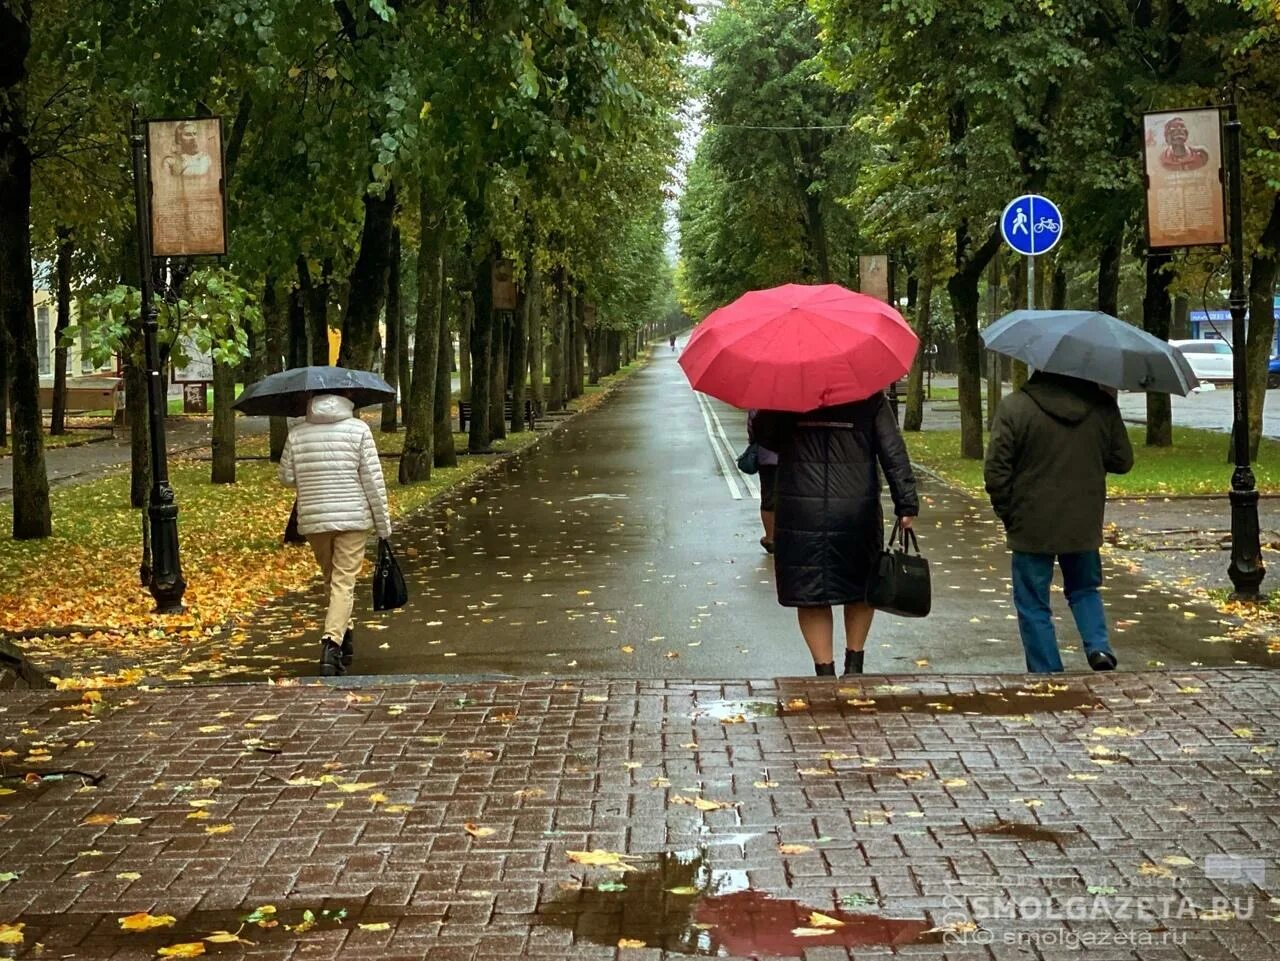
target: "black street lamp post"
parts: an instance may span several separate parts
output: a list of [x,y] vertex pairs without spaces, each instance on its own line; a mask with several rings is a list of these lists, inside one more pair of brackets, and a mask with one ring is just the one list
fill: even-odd
[[152,563],[148,587],[155,601],[157,613],[176,613],[183,610],[182,600],[186,585],[181,569],[177,525],[178,509],[168,476],[165,431],[166,395],[161,378],[156,310],[153,301],[153,284],[148,180],[144,152],[144,128],[136,104],[133,109],[131,136],[139,254],[141,271],[141,318],[146,370],[152,480],[147,511],[152,549]]
[[1231,282],[1229,302],[1232,318],[1233,380],[1233,447],[1235,464],[1230,490],[1232,547],[1228,573],[1234,587],[1233,599],[1256,601],[1265,572],[1261,556],[1258,505],[1259,498],[1250,461],[1247,379],[1246,322],[1247,303],[1244,284],[1241,164],[1241,128],[1234,99],[1228,107],[1225,137],[1229,200],[1229,239],[1231,266]]

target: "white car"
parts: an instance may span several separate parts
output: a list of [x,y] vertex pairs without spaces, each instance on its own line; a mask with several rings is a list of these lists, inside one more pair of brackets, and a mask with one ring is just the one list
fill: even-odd
[[1230,344],[1221,340],[1170,340],[1170,344],[1180,351],[1187,360],[1197,378],[1203,382],[1229,382],[1233,380],[1234,355]]

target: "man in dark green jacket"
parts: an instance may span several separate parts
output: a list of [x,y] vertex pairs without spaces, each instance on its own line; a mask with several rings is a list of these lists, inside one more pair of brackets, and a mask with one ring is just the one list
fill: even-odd
[[1117,662],[1110,648],[1105,613],[1099,591],[1102,581],[1100,553],[1108,473],[1126,474],[1133,466],[1132,448],[1114,396],[1090,381],[1037,371],[1022,389],[1001,400],[992,429],[985,465],[985,485],[995,511],[1005,527],[1012,560],[1013,595],[1028,671],[1039,673],[1063,671],[1051,614],[1050,593],[1055,558],[1062,569],[1066,597],[1083,642],[1088,662],[1094,670],[1113,670]]

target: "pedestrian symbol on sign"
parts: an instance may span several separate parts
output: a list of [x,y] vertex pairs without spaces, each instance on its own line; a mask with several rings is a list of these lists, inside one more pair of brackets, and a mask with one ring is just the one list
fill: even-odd
[[1011,233],[1016,234],[1020,232],[1026,235],[1027,231],[1027,222],[1028,216],[1025,210],[1018,209],[1012,226]]

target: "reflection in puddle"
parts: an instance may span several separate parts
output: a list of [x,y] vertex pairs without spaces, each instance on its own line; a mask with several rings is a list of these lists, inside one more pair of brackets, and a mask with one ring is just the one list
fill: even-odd
[[699,704],[692,715],[694,719],[705,717],[727,723],[747,723],[761,718],[778,716],[781,711],[779,703],[774,701],[758,701],[726,700]]
[[896,685],[869,686],[860,688],[845,687],[838,690],[842,700],[836,706],[843,713],[955,712],[973,715],[996,716],[1051,713],[1062,711],[1099,708],[1104,705],[1097,696],[1084,689],[1051,682],[1038,682],[1019,686],[1007,686],[985,691],[950,693],[899,692]]
[[[775,898],[749,889],[746,871],[711,869],[706,863],[706,850],[660,854],[656,868],[630,871],[607,880],[598,887],[586,887],[545,904],[537,918],[540,923],[573,931],[575,940],[615,947],[623,939],[678,954],[717,957],[733,955],[798,957],[807,950],[822,947],[941,943],[941,936],[924,920],[893,919]],[[814,912],[825,918],[815,927]]]

